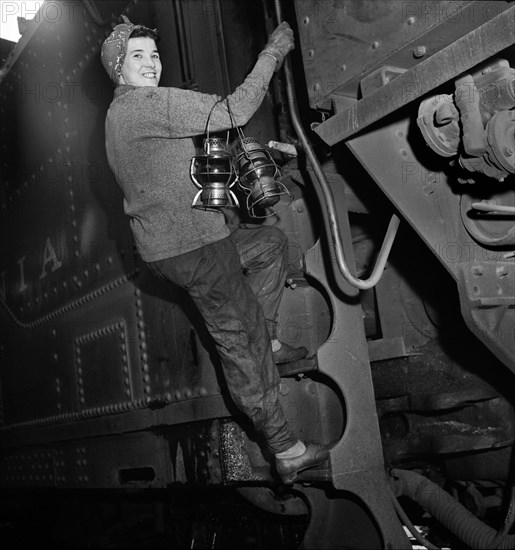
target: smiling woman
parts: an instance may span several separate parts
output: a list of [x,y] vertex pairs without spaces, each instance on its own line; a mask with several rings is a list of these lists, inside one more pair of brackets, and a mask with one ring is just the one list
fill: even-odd
[[128,84],[136,86],[158,86],[161,74],[162,67],[159,55],[155,41],[151,34],[157,34],[149,29],[136,29],[132,34],[127,46],[127,51],[121,73],[119,82],[122,84]]
[[34,19],[44,2],[43,0],[31,1],[33,0],[7,0],[0,2],[0,38],[11,41],[17,42],[21,36],[17,18],[28,20]]

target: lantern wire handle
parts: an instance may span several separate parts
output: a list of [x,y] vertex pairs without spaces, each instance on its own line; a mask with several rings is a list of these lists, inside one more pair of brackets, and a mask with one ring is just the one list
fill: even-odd
[[[209,131],[210,124],[210,120],[213,112],[215,108],[223,102],[223,99],[219,99],[214,103],[209,112],[208,117],[206,123],[204,134],[206,134],[206,139],[209,143],[210,129]],[[226,147],[229,148],[229,135],[231,130],[234,129],[239,130],[235,123],[234,117],[230,108],[229,101],[230,100],[226,99],[227,106],[227,110],[229,115],[231,124],[231,128],[227,130],[226,139]]]

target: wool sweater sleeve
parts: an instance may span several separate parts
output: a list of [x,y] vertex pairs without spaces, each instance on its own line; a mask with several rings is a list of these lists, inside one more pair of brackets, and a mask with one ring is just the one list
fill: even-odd
[[[200,93],[194,91],[168,87],[148,88],[139,88],[137,92],[146,94],[145,105],[149,107],[136,114],[141,131],[149,137],[159,137],[180,138],[206,134],[207,124],[209,118],[209,132],[216,132],[230,129],[233,125],[240,126],[246,124],[259,107],[265,95],[276,65],[275,61],[268,56],[260,56],[252,70],[241,85],[231,94],[224,99],[217,95]],[[229,112],[229,107],[234,120],[232,124]]]

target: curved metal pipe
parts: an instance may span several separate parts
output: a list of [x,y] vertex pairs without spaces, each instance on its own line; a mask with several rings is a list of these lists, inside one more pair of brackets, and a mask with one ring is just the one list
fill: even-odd
[[[346,262],[342,243],[339,233],[339,227],[336,210],[328,181],[304,130],[300,121],[293,84],[293,75],[290,61],[287,55],[284,62],[284,68],[286,80],[286,89],[289,108],[293,125],[301,142],[318,180],[325,201],[328,214],[331,238],[339,270],[346,281],[353,286],[362,290],[369,289],[376,285],[382,274],[401,220],[395,214],[391,217],[387,231],[373,270],[371,276],[365,280],[357,278],[352,275]],[[281,0],[275,0],[275,11],[278,22],[282,22]]]
[[473,549],[515,549],[515,535],[498,536],[496,530],[481,521],[438,485],[418,473],[406,470],[392,469],[391,472],[394,494],[407,496],[412,500],[417,503],[454,534],[469,547]]
[[491,212],[509,214],[515,214],[515,206],[503,205],[492,204],[481,202],[476,202],[471,204],[471,207],[475,210],[487,212]]
[[396,497],[392,495],[392,500],[394,508],[398,516],[401,521],[410,532],[415,539],[423,546],[424,546],[429,550],[440,550],[439,548],[431,543],[424,537],[420,533],[411,521],[398,501]]

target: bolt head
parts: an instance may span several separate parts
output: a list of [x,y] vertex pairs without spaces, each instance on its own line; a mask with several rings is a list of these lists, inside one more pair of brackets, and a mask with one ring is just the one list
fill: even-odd
[[424,46],[419,46],[413,49],[413,56],[416,58],[421,58],[425,56],[427,52],[427,48]]

